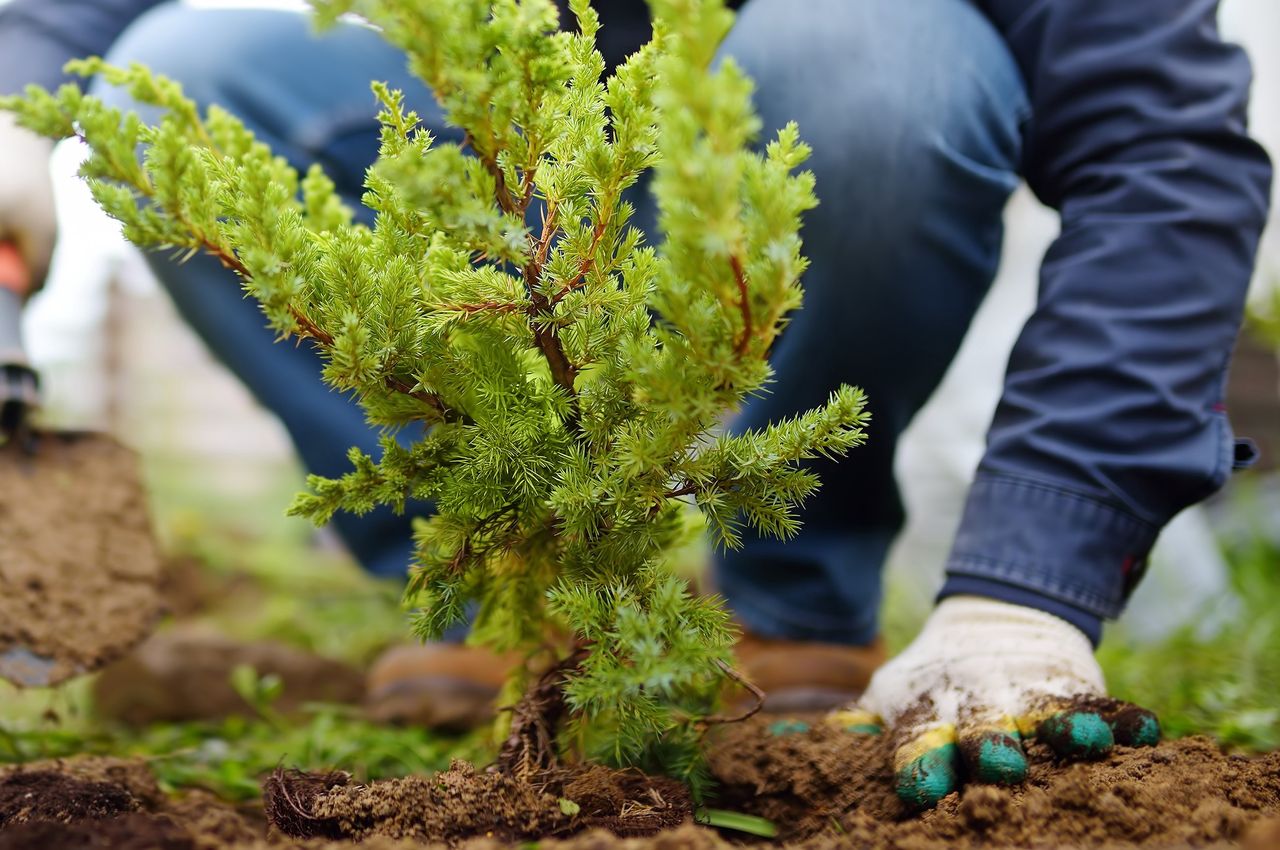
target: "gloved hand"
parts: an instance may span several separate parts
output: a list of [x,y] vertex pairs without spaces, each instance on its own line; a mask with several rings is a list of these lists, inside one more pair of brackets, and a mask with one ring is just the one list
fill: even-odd
[[1072,624],[1039,610],[978,597],[958,596],[941,601],[911,645],[876,672],[862,698],[853,707],[831,714],[828,720],[852,732],[878,732],[882,724],[893,737],[896,790],[902,801],[915,808],[929,808],[961,785],[963,779],[1006,786],[1024,781],[1028,766],[1021,740],[1035,735],[1064,760],[1096,759],[1116,745],[1154,745],[1161,733],[1153,713],[1106,697],[1103,676],[1088,638]]
[[17,246],[34,287],[38,288],[43,282],[48,270],[56,232],[52,186],[49,175],[48,162],[53,143],[17,125],[10,113],[0,112],[0,241],[9,241]]

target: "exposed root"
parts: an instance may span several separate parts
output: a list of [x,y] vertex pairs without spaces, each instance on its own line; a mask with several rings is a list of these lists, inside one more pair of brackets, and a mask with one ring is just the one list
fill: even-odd
[[344,831],[338,818],[323,818],[315,815],[316,799],[333,789],[348,786],[351,776],[343,771],[324,774],[310,774],[294,769],[277,768],[263,785],[264,809],[269,821],[284,834],[294,837],[317,837],[334,839],[343,838]]
[[525,694],[513,709],[510,733],[501,748],[493,769],[528,782],[537,775],[554,772],[560,763],[555,744],[557,732],[567,710],[564,687],[569,676],[578,669],[588,653],[587,648],[580,648],[542,675],[537,684]]

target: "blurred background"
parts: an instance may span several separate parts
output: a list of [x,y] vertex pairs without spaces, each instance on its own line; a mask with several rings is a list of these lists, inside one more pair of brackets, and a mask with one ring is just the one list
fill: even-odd
[[[291,647],[357,669],[381,648],[408,637],[396,587],[364,577],[329,533],[283,515],[285,506],[304,481],[285,432],[207,352],[180,320],[137,254],[93,204],[75,175],[79,154],[75,144],[59,147],[53,162],[62,234],[49,283],[26,314],[29,351],[44,380],[47,419],[61,427],[109,430],[139,450],[144,460],[155,526],[171,559],[169,602],[182,630]],[[1280,447],[1280,380],[1274,339],[1250,329],[1241,343],[1230,405],[1237,434],[1255,439],[1264,450],[1260,468],[1237,476],[1221,496],[1180,516],[1162,537],[1150,570],[1125,619],[1109,630],[1101,655],[1116,696],[1135,696],[1159,713],[1171,733],[1206,732],[1245,750],[1280,748],[1280,479],[1275,470]],[[283,741],[291,760],[319,767],[342,763],[377,775],[430,767],[460,747],[481,746],[475,739],[441,740],[413,730],[379,730],[341,706],[305,706],[310,724],[283,724],[277,711],[283,674],[256,668],[235,672],[240,708],[234,715],[130,728],[93,710],[87,681],[57,691],[17,694],[0,686],[0,761],[87,749],[126,749],[150,755],[167,782],[196,782],[233,795],[257,793],[256,768],[277,763]],[[1007,207],[1007,235],[1001,272],[948,376],[903,440],[898,465],[909,511],[909,524],[892,552],[887,618],[890,641],[900,647],[930,604],[1000,387],[1004,365],[1017,332],[1033,308],[1039,260],[1057,230],[1057,219],[1022,189]],[[1280,7],[1274,0],[1223,0],[1222,29],[1249,49],[1256,70],[1253,131],[1275,156],[1280,155]],[[1253,293],[1264,314],[1280,280],[1280,228],[1270,228]],[[223,3],[207,0],[196,5],[298,6],[290,2]]]

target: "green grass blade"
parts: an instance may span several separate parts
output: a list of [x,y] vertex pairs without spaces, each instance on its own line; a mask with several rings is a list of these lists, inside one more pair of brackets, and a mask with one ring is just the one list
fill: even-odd
[[699,808],[695,815],[695,819],[698,823],[724,829],[732,830],[765,838],[775,838],[778,833],[778,828],[774,823],[764,818],[743,813],[717,809]]

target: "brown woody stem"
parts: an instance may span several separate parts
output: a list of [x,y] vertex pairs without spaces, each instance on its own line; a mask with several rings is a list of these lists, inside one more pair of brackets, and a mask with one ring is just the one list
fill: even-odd
[[735,255],[731,255],[729,259],[738,289],[740,301],[740,306],[743,322],[743,334],[736,347],[736,353],[740,356],[745,354],[753,333],[751,309],[745,271],[739,258]]
[[573,281],[558,292],[550,302],[551,306],[558,304],[568,294],[581,288],[585,285],[587,274],[595,263],[599,245],[606,230],[608,222],[607,218],[602,218],[593,231],[592,241],[587,253],[583,258]]
[[747,679],[738,671],[718,658],[715,663],[725,675],[750,692],[755,700],[755,704],[746,711],[738,715],[709,715],[698,719],[698,725],[705,726],[743,722],[756,714],[762,709],[766,696],[765,692]]

